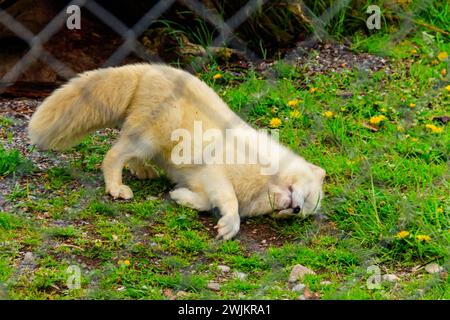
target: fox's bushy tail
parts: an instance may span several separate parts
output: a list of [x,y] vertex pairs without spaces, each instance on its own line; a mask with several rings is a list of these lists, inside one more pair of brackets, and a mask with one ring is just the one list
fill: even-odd
[[135,66],[101,69],[83,73],[58,89],[45,99],[33,115],[28,126],[28,131],[31,142],[41,148],[59,150],[69,148],[79,143],[84,136],[93,131],[101,128],[119,126],[125,117],[127,110],[139,83],[142,67]]

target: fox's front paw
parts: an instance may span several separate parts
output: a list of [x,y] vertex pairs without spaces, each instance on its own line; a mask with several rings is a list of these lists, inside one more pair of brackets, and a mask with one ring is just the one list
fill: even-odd
[[224,215],[218,222],[218,224],[214,227],[218,229],[218,233],[217,238],[218,239],[228,240],[232,238],[238,233],[240,226],[240,219],[239,215]]
[[106,188],[106,192],[108,193],[115,199],[119,198],[127,200],[127,199],[131,199],[133,197],[133,193],[131,189],[127,186],[122,184],[122,185],[111,186]]

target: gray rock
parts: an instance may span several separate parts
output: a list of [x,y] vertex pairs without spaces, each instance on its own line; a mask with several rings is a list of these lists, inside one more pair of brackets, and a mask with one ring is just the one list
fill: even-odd
[[427,265],[426,264],[425,269],[426,271],[431,274],[438,273],[444,271],[444,268],[440,266],[436,263],[431,263]]
[[400,281],[399,277],[394,274],[384,274],[382,278],[384,280],[382,281],[393,282],[397,282],[399,279]]
[[237,270],[234,274],[236,278],[240,279],[241,280],[245,280],[247,276],[245,273],[239,272]]
[[306,274],[312,274],[312,275],[316,274],[314,271],[302,265],[298,264],[293,267],[289,277],[289,279],[288,281],[292,283],[297,281],[298,280],[302,280]]
[[207,286],[208,289],[215,291],[220,291],[220,287],[219,283],[218,283],[214,281],[210,281]]
[[221,272],[226,273],[230,272],[231,268],[225,265],[218,265],[217,267]]
[[302,292],[305,288],[306,286],[304,284],[298,283],[300,284],[296,284],[292,289],[292,291],[298,292]]
[[34,256],[32,252],[26,252],[23,259],[23,263],[25,264],[29,264],[34,262]]
[[184,297],[188,295],[188,293],[184,291],[179,291],[176,293],[176,297]]

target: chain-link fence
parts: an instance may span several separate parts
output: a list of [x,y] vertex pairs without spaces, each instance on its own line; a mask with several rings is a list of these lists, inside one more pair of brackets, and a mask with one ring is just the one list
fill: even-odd
[[[5,10],[0,10],[0,23],[13,32],[15,36],[26,42],[29,47],[29,51],[21,57],[20,61],[4,74],[0,80],[1,90],[3,91],[17,80],[35,61],[39,60],[47,64],[64,79],[72,78],[76,73],[65,63],[57,59],[42,46],[62,28],[67,28],[68,14],[67,8],[74,6],[88,11],[121,37],[123,42],[110,57],[103,62],[102,67],[119,65],[131,52],[147,62],[164,61],[160,57],[153,55],[148,55],[145,47],[137,39],[174,4],[175,0],[159,1],[130,28],[110,12],[95,1],[72,1],[62,10],[37,34],[32,33]],[[213,47],[225,47],[229,45],[245,55],[248,61],[252,61],[256,65],[261,59],[258,54],[249,49],[244,41],[237,37],[235,32],[240,25],[253,15],[260,12],[266,1],[258,0],[250,1],[233,15],[225,21],[217,12],[213,12],[200,1],[190,0],[179,1],[196,15],[213,26],[219,34],[208,46]],[[301,6],[301,10],[310,18],[313,23],[314,31],[308,39],[297,45],[297,49],[293,50],[287,56],[287,60],[293,61],[306,43],[309,47],[314,42],[330,37],[324,28],[333,17],[350,2],[346,1],[336,1],[328,10],[318,17],[302,2],[292,4]],[[208,56],[196,58],[193,64],[197,69],[206,63],[211,55],[212,50]]]
[[[44,48],[44,44],[49,41],[62,28],[67,28],[70,14],[69,9],[74,7],[79,9],[75,14],[81,14],[85,11],[89,12],[107,26],[115,33],[120,36],[123,42],[115,50],[99,67],[118,66],[129,54],[136,54],[142,61],[153,62],[161,62],[165,60],[154,54],[149,54],[145,46],[139,41],[139,37],[178,2],[186,7],[196,16],[211,25],[218,34],[208,45],[205,49],[209,54],[198,57],[191,64],[190,70],[200,68],[206,64],[215,53],[211,48],[229,46],[241,53],[255,66],[262,61],[261,53],[254,53],[237,35],[236,30],[253,15],[264,14],[261,9],[268,1],[258,0],[249,1],[229,18],[225,21],[220,14],[199,1],[195,0],[171,0],[158,2],[130,28],[112,13],[95,1],[75,0],[69,3],[38,33],[34,34],[5,10],[0,9],[0,24],[9,29],[15,36],[28,44],[29,49],[12,68],[3,74],[0,80],[0,92],[4,91],[9,86],[13,85],[18,78],[25,73],[32,64],[39,60],[51,67],[61,78],[68,79],[77,74],[66,63],[59,60]],[[325,30],[331,20],[344,9],[351,5],[350,0],[334,1],[331,6],[320,15],[316,15],[303,1],[290,1],[285,4],[295,8],[310,24],[312,31],[305,39],[297,43],[285,56],[284,61],[293,64],[297,58],[305,53],[305,48],[312,47],[315,43],[325,41],[333,41],[333,37]],[[392,41],[397,42],[413,30],[413,21],[414,12],[399,12],[403,17],[402,25],[397,33],[392,35]],[[368,11],[367,27],[372,29],[379,26],[382,15],[379,7],[375,6],[374,11]],[[416,6],[415,10],[420,11],[430,5],[430,1],[423,1],[424,6]],[[371,12],[375,12],[376,17],[369,16]]]
[[[26,42],[29,48],[16,64],[7,71],[0,79],[0,94],[16,83],[20,76],[24,74],[32,64],[39,60],[51,67],[61,78],[68,80],[78,74],[73,69],[45,49],[44,44],[49,41],[62,28],[67,28],[68,14],[67,8],[72,7],[88,11],[122,38],[122,42],[109,57],[105,58],[100,67],[119,66],[130,53],[135,55],[145,62],[161,62],[165,59],[154,54],[149,54],[147,48],[138,40],[141,36],[177,2],[181,3],[199,18],[213,26],[219,35],[212,40],[205,49],[208,54],[196,57],[189,67],[189,71],[198,70],[207,64],[214,55],[213,48],[230,46],[244,56],[254,68],[264,62],[262,55],[253,51],[236,33],[237,29],[254,14],[261,14],[261,10],[268,0],[251,0],[226,20],[219,14],[211,10],[202,2],[195,0],[160,0],[130,28],[112,13],[95,1],[81,0],[74,0],[69,3],[39,32],[35,34],[19,22],[5,10],[0,10],[0,23],[10,30],[15,36]],[[290,1],[290,5],[298,7],[312,25],[312,32],[302,40],[297,42],[284,56],[283,61],[290,65],[295,65],[300,57],[304,56],[307,48],[311,48],[315,44],[323,41],[332,42],[334,37],[328,33],[326,27],[329,23],[341,10],[349,5],[350,0],[340,0],[335,2],[320,15],[316,15],[301,1]],[[391,36],[392,43],[397,42],[408,35],[412,29],[412,13],[405,12],[403,22],[398,32]],[[265,74],[271,84],[276,85],[276,71],[268,67]],[[203,109],[204,113],[214,118],[214,112],[209,109]],[[91,99],[90,92],[85,92],[86,99]],[[367,81],[366,77],[360,77],[357,81]],[[361,71],[365,72],[365,65],[360,65]],[[229,127],[230,123],[224,123],[224,127]],[[379,11],[377,19],[381,19]],[[423,2],[429,5],[429,0]],[[419,6],[418,10],[424,8]]]

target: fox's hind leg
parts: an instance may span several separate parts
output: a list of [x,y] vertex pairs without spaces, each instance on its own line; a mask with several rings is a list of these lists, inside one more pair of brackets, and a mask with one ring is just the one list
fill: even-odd
[[146,164],[144,161],[138,158],[132,158],[127,162],[129,170],[130,170],[132,174],[136,176],[139,179],[153,179],[158,177],[158,174],[151,165]]
[[[116,143],[107,153],[103,161],[102,167],[104,175],[106,191],[108,193],[114,198],[130,199],[134,196],[132,190],[127,186],[122,183],[122,171],[126,162],[134,158],[139,157],[138,150],[142,150],[143,146],[139,144],[139,142],[133,139],[128,138],[126,135],[122,135]],[[147,154],[151,153],[147,150],[145,150]]]
[[202,194],[194,192],[186,188],[178,188],[169,192],[171,199],[175,201],[177,204],[191,208],[200,211],[206,211],[211,209],[211,204],[206,196]]

